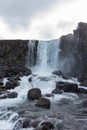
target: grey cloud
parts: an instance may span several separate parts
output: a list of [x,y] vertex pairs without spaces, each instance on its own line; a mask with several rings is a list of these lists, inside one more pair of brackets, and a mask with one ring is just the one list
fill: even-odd
[[15,28],[19,26],[23,26],[25,27],[30,23],[32,18],[36,15],[44,12],[50,10],[48,9],[59,1],[60,0],[54,0],[56,1],[52,0],[0,0],[0,15],[9,26],[13,28],[13,27]]
[[74,24],[74,22],[72,21],[59,20],[57,26],[57,28],[62,30],[63,31],[69,30]]
[[38,34],[40,38],[41,39],[52,39],[54,37],[55,33],[54,27],[53,27],[50,25],[46,23],[44,25],[40,26],[36,26],[35,31],[36,29]]

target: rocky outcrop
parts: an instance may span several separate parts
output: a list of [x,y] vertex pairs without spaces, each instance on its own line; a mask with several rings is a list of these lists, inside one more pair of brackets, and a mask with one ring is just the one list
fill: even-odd
[[28,51],[28,40],[0,40],[0,78],[7,77],[11,77],[17,75],[24,76],[24,75],[26,76],[30,74],[31,74],[31,70],[30,70],[26,68],[25,69],[26,62],[26,58]]
[[77,28],[78,29],[74,30],[74,34],[73,35],[71,34],[66,35],[61,37],[60,39],[61,39],[60,49],[61,49],[59,56],[61,65],[60,69],[65,73],[66,73],[71,76],[77,77],[80,82],[82,82],[82,85],[87,86],[87,24],[85,23],[79,23]]
[[28,50],[28,40],[0,40],[0,65],[13,66],[14,64],[18,65],[23,64],[21,65],[25,65],[26,61],[26,54]]

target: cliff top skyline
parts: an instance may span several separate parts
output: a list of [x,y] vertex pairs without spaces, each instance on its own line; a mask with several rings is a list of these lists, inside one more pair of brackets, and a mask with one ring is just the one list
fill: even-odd
[[68,33],[72,33],[73,31],[76,27],[79,21],[80,22],[87,22],[87,13],[86,15],[87,10],[86,5],[87,5],[87,1],[85,0],[43,0],[0,0],[0,39],[31,39],[46,40],[55,39],[59,37]]

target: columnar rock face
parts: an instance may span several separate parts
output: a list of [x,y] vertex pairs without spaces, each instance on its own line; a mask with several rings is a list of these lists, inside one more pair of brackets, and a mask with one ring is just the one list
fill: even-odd
[[14,76],[19,74],[23,75],[27,75],[31,74],[31,71],[26,68],[25,67],[26,61],[26,57],[28,50],[28,40],[0,40],[0,78],[7,77],[9,77]]
[[72,76],[77,77],[78,77],[79,81],[80,81],[83,83],[81,84],[87,86],[87,24],[85,23],[79,23],[77,28],[78,29],[74,30],[74,34],[73,35],[71,34],[66,35],[61,37],[61,41],[60,48],[61,50],[59,55],[60,59],[60,62],[62,62],[61,66],[61,70],[66,73],[67,73]]
[[25,65],[26,61],[26,54],[28,50],[28,40],[0,40],[0,65],[5,65],[9,66],[16,65],[21,65],[19,64]]

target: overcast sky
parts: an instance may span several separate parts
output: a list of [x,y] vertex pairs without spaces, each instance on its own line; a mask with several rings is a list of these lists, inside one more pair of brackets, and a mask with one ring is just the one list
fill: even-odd
[[82,21],[83,22],[87,22],[87,0],[0,0],[0,39],[33,39],[48,40],[58,38],[62,35],[69,33],[72,33],[75,28],[77,27],[77,23]]

